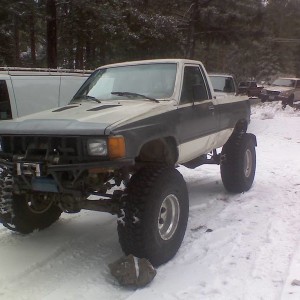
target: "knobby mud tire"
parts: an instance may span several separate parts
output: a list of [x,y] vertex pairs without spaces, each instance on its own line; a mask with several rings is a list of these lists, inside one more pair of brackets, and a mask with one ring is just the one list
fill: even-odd
[[[147,258],[154,266],[158,266],[170,260],[177,252],[183,240],[187,224],[189,209],[187,186],[182,176],[175,168],[146,168],[142,169],[132,176],[128,186],[124,193],[123,199],[123,206],[118,221],[118,227],[119,241],[123,250],[126,255],[132,254],[137,257],[142,258]],[[173,213],[169,214],[177,216],[175,221],[178,226],[168,227],[168,221],[167,214],[162,217],[162,213],[165,213],[165,207],[170,207],[166,210],[170,212],[173,204]],[[160,218],[166,218],[165,222]],[[170,230],[165,230],[165,228],[170,228]]]
[[12,221],[12,198],[13,184],[13,180],[11,175],[9,175],[7,171],[1,169],[0,172],[0,223],[1,223],[6,227],[13,230],[14,229],[10,226],[13,226]]
[[58,220],[62,212],[60,208],[52,202],[49,202],[49,205],[43,210],[38,212],[33,209],[30,204],[29,196],[23,195],[17,195],[13,194],[13,180],[11,176],[4,170],[0,176],[0,221],[5,227],[9,229],[23,234],[27,234],[32,232],[35,230],[41,230],[48,227],[56,221]]
[[221,163],[220,167],[223,184],[227,191],[234,193],[241,193],[249,190],[253,183],[255,175],[256,167],[256,153],[255,149],[256,145],[256,139],[254,135],[246,133],[239,136],[236,136],[230,139],[223,147],[221,155]]

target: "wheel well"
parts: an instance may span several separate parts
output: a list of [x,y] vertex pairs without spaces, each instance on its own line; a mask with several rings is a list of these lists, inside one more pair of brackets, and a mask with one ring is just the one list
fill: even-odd
[[174,165],[178,159],[178,153],[177,144],[174,138],[172,137],[164,137],[166,138],[161,138],[154,140],[148,142],[143,145],[136,159],[137,162],[158,162],[165,163],[169,165]]
[[241,133],[245,133],[247,130],[248,126],[248,122],[244,119],[243,120],[239,120],[236,124],[234,129],[233,134]]

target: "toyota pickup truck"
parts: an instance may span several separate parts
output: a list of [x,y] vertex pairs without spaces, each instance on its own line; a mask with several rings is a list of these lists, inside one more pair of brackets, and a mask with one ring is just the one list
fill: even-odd
[[205,164],[220,165],[221,178],[228,192],[239,193],[249,190],[254,180],[256,165],[256,137],[246,132],[250,119],[250,104],[246,97],[234,96],[219,100],[215,97],[210,80],[202,63],[198,61],[179,59],[165,59],[121,63],[103,66],[97,69],[82,86],[68,105],[15,119],[3,121],[0,128],[0,165],[3,169],[0,180],[0,220],[5,227],[25,234],[48,227],[58,219],[62,213],[76,213],[84,209],[110,213],[117,215],[119,241],[124,252],[149,259],[154,266],[162,265],[174,256],[181,245],[187,225],[189,209],[188,190],[183,177],[176,168],[180,164],[193,168]]

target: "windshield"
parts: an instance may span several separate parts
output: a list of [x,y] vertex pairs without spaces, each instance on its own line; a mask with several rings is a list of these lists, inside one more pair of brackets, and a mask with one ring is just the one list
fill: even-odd
[[[73,102],[82,99],[90,101],[97,99],[100,100],[111,100],[134,99],[144,99],[147,97],[156,99],[169,98],[173,95],[177,66],[175,63],[157,63],[153,64],[149,64],[113,67],[104,69],[100,69],[94,72],[77,93],[72,100]],[[144,98],[139,96],[140,95],[146,96]]]
[[293,87],[295,86],[295,80],[289,79],[280,79],[280,78],[276,80],[272,83],[272,86],[278,86]]
[[214,91],[218,92],[233,93],[235,92],[235,88],[234,84],[233,79],[232,77],[221,76],[217,76],[213,75],[215,76],[209,76],[212,84],[213,86]]

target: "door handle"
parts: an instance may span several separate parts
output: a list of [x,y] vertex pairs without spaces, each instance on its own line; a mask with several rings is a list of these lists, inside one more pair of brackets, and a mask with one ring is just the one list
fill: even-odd
[[209,105],[208,108],[211,112],[212,111],[215,109],[214,105]]

